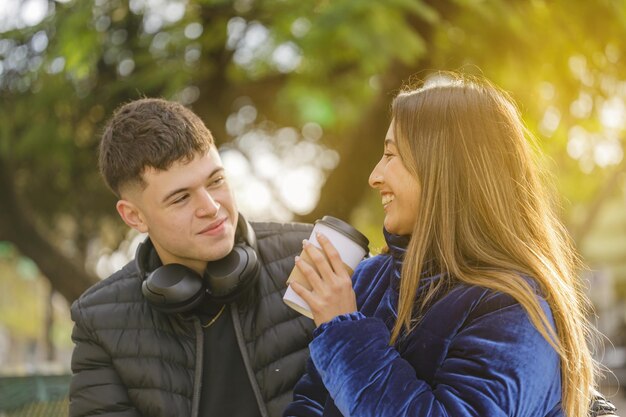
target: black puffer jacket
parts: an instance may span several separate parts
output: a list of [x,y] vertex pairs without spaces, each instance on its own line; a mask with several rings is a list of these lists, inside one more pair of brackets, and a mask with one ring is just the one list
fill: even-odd
[[[86,291],[70,308],[75,324],[72,337],[76,345],[72,359],[73,376],[70,389],[70,416],[161,417],[196,417],[198,412],[201,375],[202,331],[199,318],[181,319],[179,315],[168,315],[152,309],[141,294],[141,277],[133,261],[115,274]],[[304,370],[313,323],[289,308],[282,301],[286,279],[294,264],[294,256],[300,252],[302,240],[310,235],[311,226],[301,224],[252,223],[256,234],[260,258],[263,266],[259,280],[259,298],[252,308],[231,308],[237,338],[262,416],[279,416],[292,398],[292,389]]]

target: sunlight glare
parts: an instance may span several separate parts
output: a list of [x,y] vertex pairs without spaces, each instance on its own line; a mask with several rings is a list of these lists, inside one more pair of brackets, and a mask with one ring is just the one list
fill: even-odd
[[606,128],[613,129],[620,129],[624,128],[625,124],[626,109],[625,108],[624,101],[619,97],[614,97],[609,100],[605,101],[602,105],[600,113],[600,118],[602,123]]
[[220,149],[220,155],[227,174],[230,177],[236,178],[237,177],[245,177],[250,175],[250,166],[247,159],[237,150],[231,149],[224,150]]
[[591,95],[583,92],[581,92],[579,96],[576,100],[571,103],[570,108],[570,113],[575,117],[582,119],[588,118],[590,115],[593,108],[593,100]]
[[255,177],[251,176],[246,179],[245,184],[241,184],[235,191],[237,203],[241,211],[247,216],[251,218],[258,218],[266,215],[272,202],[270,189],[265,183],[256,179]]
[[260,177],[266,179],[272,180],[276,178],[283,172],[284,168],[282,162],[274,153],[270,152],[261,152],[256,154],[252,161],[252,163],[255,169],[255,173]]
[[272,59],[277,69],[282,73],[289,73],[296,69],[300,65],[302,53],[299,48],[292,42],[287,42],[277,46],[272,55]]
[[185,27],[184,32],[185,37],[189,39],[194,40],[200,37],[203,32],[203,27],[200,23],[196,22],[194,22],[189,24]]
[[[236,50],[233,59],[238,65],[245,67],[251,66],[254,62],[257,59],[264,54],[271,43],[270,34],[269,30],[263,25],[258,22],[251,22],[245,29],[242,36],[236,44]],[[236,29],[239,30],[240,23],[238,21]],[[231,23],[229,20],[229,33],[231,29]]]
[[546,110],[540,124],[539,128],[542,134],[548,137],[550,137],[558,127],[561,119],[561,115],[558,109],[553,106],[549,106]]
[[314,207],[319,197],[319,186],[322,181],[320,172],[314,168],[309,166],[305,166],[291,171],[289,175],[282,177],[279,181],[280,194],[287,204],[289,209],[298,214],[304,214],[310,212]]
[[623,151],[620,143],[618,139],[602,139],[594,147],[594,160],[597,165],[601,167],[618,164],[622,161],[623,155]]
[[568,154],[574,159],[580,160],[589,150],[590,146],[589,142],[587,138],[587,133],[581,126],[575,126],[570,129],[568,137],[567,150]]
[[45,18],[48,13],[48,4],[47,0],[0,0],[1,4],[0,11],[0,33],[16,29],[37,25]]
[[317,123],[312,122],[308,122],[303,126],[302,130],[302,134],[304,137],[313,141],[317,141],[321,138],[323,134],[323,130],[321,126]]
[[28,26],[34,26],[40,23],[44,19],[48,12],[48,2],[45,0],[28,0],[22,4],[20,14],[22,21]]
[[276,134],[276,138],[279,145],[285,147],[294,145],[298,141],[299,135],[295,129],[291,127],[285,127],[278,130]]
[[555,96],[555,88],[553,84],[548,82],[541,82],[539,86],[539,93],[540,95],[543,100],[548,101],[552,100]]

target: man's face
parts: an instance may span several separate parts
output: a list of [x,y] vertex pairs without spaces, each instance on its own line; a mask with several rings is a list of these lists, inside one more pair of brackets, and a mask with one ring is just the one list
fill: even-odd
[[[205,156],[198,155],[188,163],[176,162],[167,171],[159,171],[149,167],[143,174],[143,179],[147,185],[144,190],[136,189],[128,191],[128,198],[118,202],[118,210],[128,224],[139,231],[148,233],[163,263],[180,263],[202,273],[208,261],[220,259],[227,255],[233,248],[238,215],[234,199],[226,179],[221,159],[213,145]],[[130,224],[120,210],[120,204],[127,204],[136,209],[136,224]]]

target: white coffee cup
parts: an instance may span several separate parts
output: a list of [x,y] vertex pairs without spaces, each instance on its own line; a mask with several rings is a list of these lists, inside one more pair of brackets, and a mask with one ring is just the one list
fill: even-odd
[[[341,220],[331,216],[325,216],[321,219],[316,221],[310,237],[309,242],[321,250],[321,246],[316,239],[316,232],[324,235],[333,244],[351,275],[356,267],[368,252],[369,240],[356,229],[349,224]],[[309,318],[313,318],[310,307],[289,285],[282,300],[290,307]],[[297,282],[311,290],[307,280],[296,265],[292,271],[286,283]],[[306,252],[302,252],[300,257],[314,267],[313,261],[308,256]]]

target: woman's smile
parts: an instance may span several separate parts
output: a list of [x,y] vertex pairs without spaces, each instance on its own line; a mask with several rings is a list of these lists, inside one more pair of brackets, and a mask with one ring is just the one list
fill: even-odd
[[394,199],[395,198],[393,194],[387,193],[383,193],[382,195],[381,193],[382,203],[383,207],[387,208],[387,207]]

